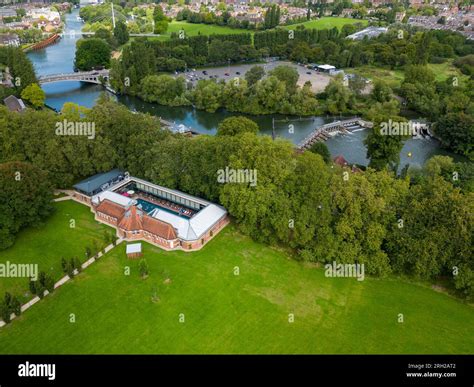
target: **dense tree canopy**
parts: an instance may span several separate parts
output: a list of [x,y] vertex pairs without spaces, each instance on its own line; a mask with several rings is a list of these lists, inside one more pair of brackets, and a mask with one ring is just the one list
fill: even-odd
[[[121,21],[118,21],[113,31],[114,37],[119,45],[122,45],[128,42],[129,38],[129,33],[126,26],[125,22]],[[96,35],[97,37],[97,32]]]
[[234,116],[225,119],[219,123],[217,130],[217,136],[233,136],[238,135],[249,132],[250,133],[257,134],[259,130],[258,125],[252,120],[245,117],[239,116]]
[[28,226],[38,226],[52,211],[52,186],[49,181],[48,174],[31,163],[16,161],[14,162],[0,163],[0,250],[8,248],[14,243],[16,234],[22,229]]
[[90,38],[86,39],[82,39],[78,40],[77,44],[75,60],[75,65],[79,70],[88,71],[98,67],[109,67],[111,52],[111,48],[104,40],[96,38]]
[[33,107],[38,108],[43,107],[44,105],[45,97],[45,93],[36,83],[32,83],[22,90],[21,94],[21,98],[29,102]]

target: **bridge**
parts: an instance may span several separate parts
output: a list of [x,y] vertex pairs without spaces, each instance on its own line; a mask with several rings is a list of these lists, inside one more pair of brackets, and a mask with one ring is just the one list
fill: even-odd
[[324,141],[328,138],[335,133],[340,133],[344,134],[349,132],[350,130],[354,130],[360,128],[371,128],[373,124],[369,122],[363,120],[359,117],[355,117],[353,118],[334,122],[323,125],[317,128],[306,137],[303,141],[298,144],[298,149],[302,150],[307,149],[312,145],[317,142]]
[[105,70],[88,71],[68,73],[54,74],[47,75],[39,77],[38,80],[40,84],[44,84],[48,83],[68,81],[78,81],[91,83],[98,84],[102,84],[101,80],[104,79],[108,84],[109,76],[109,70],[103,69]]

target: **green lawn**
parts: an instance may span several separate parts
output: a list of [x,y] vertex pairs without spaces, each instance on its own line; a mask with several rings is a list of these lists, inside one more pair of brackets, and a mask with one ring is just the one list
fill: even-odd
[[185,36],[207,35],[216,34],[237,34],[248,33],[252,31],[244,29],[239,29],[222,26],[215,25],[201,24],[189,23],[185,21],[178,21],[174,20],[169,24],[167,32],[161,36],[153,39],[165,40],[170,38],[171,33],[175,32],[179,34],[179,31],[184,30],[185,32]]
[[[348,73],[354,73],[372,80],[372,81],[381,80],[387,83],[391,88],[399,88],[404,79],[404,71],[399,69],[394,70],[373,66],[360,66],[362,67],[343,69]],[[469,78],[460,72],[456,67],[452,65],[452,60],[449,60],[441,64],[428,64],[427,66],[434,72],[436,80],[439,82],[444,81],[449,78],[451,79],[455,76],[457,76],[459,80],[459,84],[461,85]]]
[[304,25],[307,29],[330,29],[336,27],[340,30],[344,25],[349,24],[353,24],[360,23],[364,26],[368,25],[368,20],[363,20],[350,18],[338,17],[323,17],[321,18],[308,21],[300,23],[284,26],[284,28],[289,29],[293,29],[300,25]]
[[445,81],[447,78],[452,79],[455,75],[459,80],[460,85],[469,79],[469,77],[461,73],[459,69],[452,64],[453,60],[449,60],[440,64],[429,64],[427,65],[435,74],[437,82]]
[[404,73],[400,70],[393,70],[372,66],[367,65],[354,68],[347,68],[343,70],[347,73],[353,73],[369,79],[374,82],[380,80],[386,82],[390,87],[395,88],[400,87],[401,84],[404,78]]
[[[169,25],[166,33],[159,37],[152,39],[157,39],[164,40],[169,39],[172,32],[179,33],[179,31],[184,30],[186,35],[187,36],[219,34],[229,34],[254,33],[254,30],[239,29],[223,26],[203,24],[189,23],[185,21],[179,21],[173,20]],[[286,26],[283,27],[287,29],[292,29],[299,25],[303,25],[307,28],[324,29],[336,27],[341,29],[343,25],[347,24],[362,23],[364,26],[368,24],[367,20],[361,20],[349,18],[331,17],[325,17],[318,19]]]
[[[103,248],[103,230],[109,228],[96,222],[92,213],[88,207],[70,200],[54,203],[56,211],[40,228],[30,228],[21,232],[18,236],[14,246],[6,250],[0,252],[0,263],[6,262],[28,264],[38,264],[39,270],[52,274],[54,279],[58,280],[63,276],[61,268],[61,257],[70,258],[77,256],[81,261],[85,261],[85,250],[86,246],[92,247],[92,240],[96,239],[99,246]],[[0,298],[7,291],[18,296],[24,301],[28,300],[31,296],[28,291],[28,278],[0,278]],[[70,228],[70,222],[73,218],[75,222],[75,228]]]
[[[150,270],[150,276],[143,281],[138,275],[138,261],[127,260],[124,253],[125,245],[121,245],[6,327],[0,329],[0,352],[5,353],[474,353],[474,308],[446,295],[427,288],[397,280],[366,279],[363,283],[352,279],[326,279],[323,270],[292,260],[283,252],[252,241],[235,230],[234,226],[229,226],[199,252],[168,252],[144,243],[144,251]],[[156,303],[151,300],[155,289],[159,299]],[[397,322],[399,312],[404,315],[404,323]],[[287,322],[289,313],[294,314],[294,323]],[[132,269],[129,277],[124,274],[127,265]],[[71,312],[75,315],[76,323],[69,322]],[[240,270],[240,276],[233,275],[236,265]],[[185,322],[178,322],[181,312]]]

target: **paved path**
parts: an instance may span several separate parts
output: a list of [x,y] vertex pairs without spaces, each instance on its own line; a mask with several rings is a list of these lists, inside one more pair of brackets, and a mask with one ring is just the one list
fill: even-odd
[[[85,269],[93,263],[99,258],[110,251],[124,241],[123,239],[119,238],[116,242],[116,244],[109,244],[104,250],[104,254],[101,250],[96,256],[92,257],[81,265],[82,269]],[[22,304],[21,308],[22,313],[41,300],[39,296],[35,296],[35,297],[23,305]],[[54,284],[54,290],[60,287],[70,280],[70,278],[67,274]],[[0,320],[0,328],[6,325],[4,321]],[[43,297],[45,297],[50,293],[46,290]],[[12,313],[11,320],[16,318],[15,314]],[[68,197],[67,200],[72,199],[71,197]],[[76,269],[75,274],[79,274]],[[59,199],[64,199],[63,197]]]

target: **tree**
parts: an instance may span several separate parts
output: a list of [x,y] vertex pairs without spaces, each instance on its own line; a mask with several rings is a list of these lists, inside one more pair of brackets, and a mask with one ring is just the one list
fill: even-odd
[[383,103],[377,103],[370,108],[367,114],[368,119],[373,122],[373,128],[365,140],[367,147],[367,156],[370,160],[369,166],[375,169],[380,170],[384,169],[388,166],[392,170],[396,171],[400,161],[400,152],[403,146],[403,141],[407,138],[407,134],[400,130],[396,134],[385,129],[393,122],[399,126],[407,121],[398,115],[399,111],[399,106],[396,100],[391,101]]
[[117,40],[107,28],[100,28],[96,31],[95,32],[94,37],[97,38],[105,40],[109,45],[111,48],[115,48],[117,45]]
[[18,47],[0,47],[0,63],[8,67],[13,80],[14,87],[17,92],[20,92],[29,85],[33,83],[37,83],[36,77],[32,63],[28,58],[22,48]]
[[323,159],[326,164],[330,162],[331,160],[331,156],[329,150],[327,146],[324,142],[315,142],[309,149],[310,152],[317,154],[319,154]]
[[116,39],[119,45],[122,45],[128,42],[129,38],[129,35],[126,24],[122,21],[118,21],[113,31],[115,39]]
[[8,305],[5,304],[5,302],[0,302],[0,316],[2,319],[6,324],[10,323],[11,319],[11,311]]
[[245,79],[250,87],[251,86],[252,86],[265,76],[265,71],[262,66],[254,65],[256,66],[253,66],[247,71],[245,75]]
[[21,94],[21,98],[27,101],[32,104],[34,108],[40,108],[44,106],[45,97],[45,93],[36,83],[32,83],[22,90]]
[[9,307],[10,307],[11,312],[15,314],[16,317],[20,316],[22,312],[21,309],[21,303],[17,297],[15,296],[14,295],[11,299]]
[[104,40],[96,38],[90,38],[86,39],[82,39],[78,40],[76,49],[75,64],[76,68],[83,71],[88,71],[98,67],[104,67],[108,68],[110,63],[111,49],[109,45]]
[[409,107],[430,118],[436,118],[439,112],[439,97],[435,87],[435,79],[434,74],[428,67],[419,65],[406,66],[404,82],[403,80],[401,88],[401,93],[406,98],[408,106]]
[[[396,272],[409,274],[418,278],[430,279],[440,275],[445,275],[451,278],[459,290],[465,290],[472,295],[472,274],[474,267],[472,259],[474,199],[473,194],[464,195],[449,182],[437,175],[412,186],[406,200],[399,202],[399,221],[393,225],[392,229],[388,235],[386,248],[392,259],[392,266]],[[454,266],[460,271],[454,270]]]
[[168,28],[168,22],[166,18],[160,5],[158,4],[157,4],[154,9],[153,15],[154,25],[154,33],[157,34],[161,34],[165,33]]
[[139,263],[139,269],[140,275],[143,279],[147,277],[149,273],[149,270],[147,262],[145,259],[141,259]]
[[192,93],[192,98],[197,109],[205,110],[208,112],[215,112],[221,105],[222,85],[210,80],[200,80],[195,88]]
[[11,162],[0,164],[0,250],[5,249],[13,244],[17,233],[22,229],[30,225],[35,225],[39,224],[52,213],[53,209],[51,204],[52,198],[52,187],[45,172],[36,167],[31,164],[23,162]]
[[377,80],[374,82],[374,86],[372,91],[371,96],[375,101],[380,102],[386,102],[390,101],[393,97],[392,89],[384,82],[380,80]]
[[258,124],[252,120],[242,116],[232,116],[234,117],[229,117],[220,122],[217,129],[217,136],[232,136],[239,135],[243,133],[252,133],[257,134],[259,130]]
[[287,92],[291,95],[296,91],[298,81],[299,77],[298,71],[293,67],[287,66],[278,66],[273,69],[270,73],[271,76],[275,76],[279,80],[285,83]]
[[352,95],[349,89],[345,87],[340,76],[337,76],[329,82],[325,89],[327,108],[328,112],[334,114],[338,114],[346,112],[352,104]]
[[464,155],[474,160],[474,118],[472,115],[461,112],[449,113],[440,117],[433,127],[436,134],[440,139],[443,145],[457,153]]
[[369,169],[364,173],[350,173],[349,177],[345,178],[342,170],[337,168],[333,174],[331,187],[332,197],[332,206],[334,238],[332,248],[326,259],[330,262],[334,260],[343,263],[364,263],[366,273],[385,275],[392,271],[389,256],[384,249],[385,241],[389,233],[389,225],[396,224],[397,218],[396,208],[398,203],[404,200],[408,192],[408,182],[400,179],[395,179],[392,174],[386,171],[377,172]]

